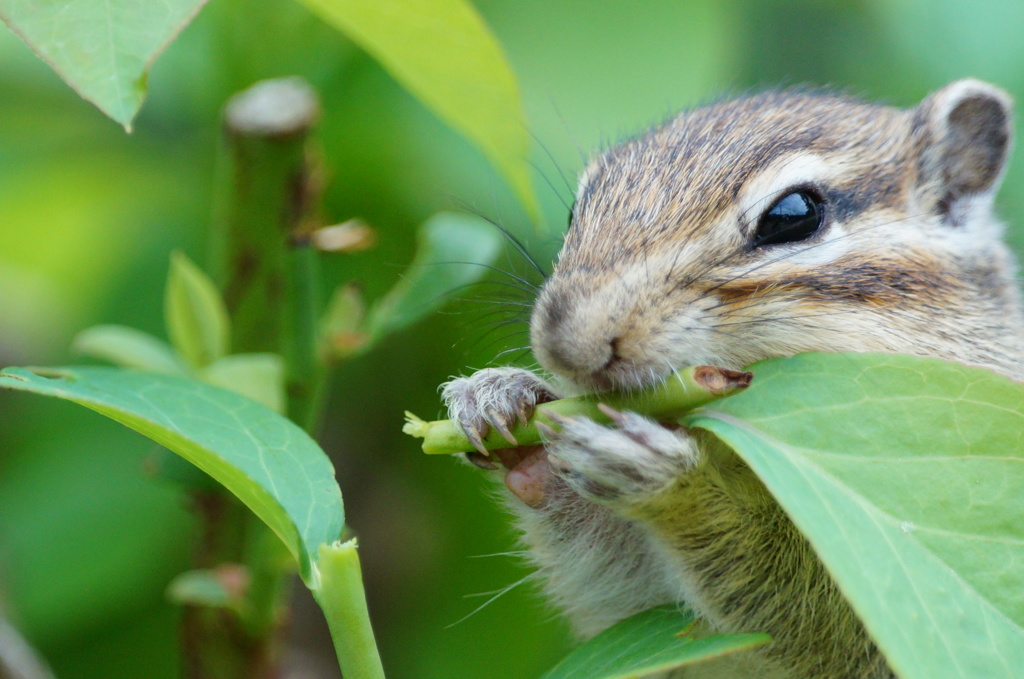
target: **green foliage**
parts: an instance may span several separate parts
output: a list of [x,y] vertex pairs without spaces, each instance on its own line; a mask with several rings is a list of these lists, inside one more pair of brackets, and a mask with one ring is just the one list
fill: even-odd
[[218,290],[210,278],[182,253],[178,252],[172,254],[164,305],[167,330],[173,346],[185,362],[194,368],[203,368],[226,355],[230,347],[230,324],[227,312]]
[[107,368],[82,368],[31,370],[12,368],[0,373],[0,387],[31,392],[75,402],[122,423],[174,451],[220,482],[275,531],[299,563],[301,576],[312,587],[317,585],[315,566],[318,546],[339,539],[344,522],[344,512],[332,465],[308,435],[285,418],[244,397],[191,380],[162,375]]
[[[228,96],[258,79],[299,73],[325,96],[322,141],[331,178],[323,213],[333,220],[359,215],[381,233],[376,250],[326,262],[325,293],[356,279],[371,301],[385,295],[413,254],[414,228],[456,198],[494,215],[513,214],[516,198],[494,180],[482,158],[364,56],[298,4],[281,0],[214,0],[154,64],[149,98],[129,138],[85,106],[16,39],[0,29],[0,201],[4,234],[0,266],[0,363],[66,363],[68,341],[81,327],[114,321],[155,331],[162,323],[158,299],[168,250],[205,244],[219,109]],[[725,92],[789,83],[826,84],[905,106],[952,78],[970,75],[993,80],[1024,100],[1020,8],[998,0],[974,3],[871,0],[866,3],[810,3],[791,0],[728,0],[716,3],[581,3],[564,0],[475,1],[515,65],[536,146],[531,157],[556,188],[538,192],[548,225],[562,226],[582,158],[687,106]],[[410,331],[402,331],[341,369],[322,434],[347,456],[341,483],[362,536],[379,640],[392,677],[424,679],[485,676],[503,679],[537,676],[565,652],[570,638],[526,586],[513,589],[466,624],[447,626],[468,612],[462,595],[503,587],[527,574],[515,558],[466,559],[464,555],[508,552],[512,543],[505,518],[490,503],[473,471],[422,458],[416,445],[397,433],[402,408],[438,417],[435,387],[450,374],[486,363],[508,348],[487,325],[466,324],[466,317],[438,316]],[[188,518],[172,488],[143,479],[136,466],[148,443],[82,414],[0,392],[0,555],[5,603],[62,676],[170,679],[177,676],[174,608],[161,599],[169,577],[186,566]],[[1024,216],[1024,163],[1014,162],[997,202],[1011,226]],[[10,8],[54,9],[90,3],[0,2],[0,16],[11,22]],[[543,261],[552,257],[558,242],[534,238],[529,249]],[[494,639],[514,640],[516,650],[495,663]],[[533,228],[507,217],[502,223],[523,238]],[[151,369],[168,361],[143,358],[144,349],[133,355]],[[1024,230],[1013,226],[1008,239],[1024,246]],[[84,32],[99,24],[83,22],[70,30]],[[120,344],[121,364],[133,353]]]
[[[338,660],[345,675],[358,679],[384,679],[369,621],[355,542],[339,543],[344,523],[344,510],[330,461],[308,435],[289,420],[238,394],[177,377],[107,368],[26,369],[12,368],[0,373],[0,387],[65,399],[96,411],[162,444],[217,480],[275,532],[298,563],[301,577],[325,612],[338,652]],[[180,574],[170,585],[168,595],[176,602],[235,610],[243,624],[266,633],[275,624],[272,602],[263,602],[262,611],[244,596],[251,571],[236,565],[224,565],[215,570],[203,569]],[[273,596],[274,585],[289,568],[287,564],[277,564],[273,544],[254,548],[255,573],[268,581],[260,584]]]
[[147,73],[152,62],[183,27],[194,17],[206,0],[166,0],[156,3],[146,0],[81,0],[69,3],[56,0],[1,0],[0,18],[11,28],[74,89],[127,129],[145,97]]
[[285,365],[280,355],[269,353],[249,353],[227,354],[230,342],[230,322],[219,292],[211,280],[182,253],[173,253],[164,298],[165,319],[168,331],[174,340],[174,347],[151,335],[129,327],[113,325],[95,326],[78,333],[72,347],[79,353],[124,367],[158,373],[192,378],[244,395],[279,413],[284,413],[286,402],[284,390]]
[[987,370],[931,359],[895,355],[809,354],[756,364],[753,385],[745,392],[698,411],[685,424],[709,429],[736,450],[758,475],[810,541],[902,679],[935,679],[949,677],[1015,677],[1024,665],[1024,572],[1018,566],[1024,559],[1024,473],[1024,385]]
[[236,392],[254,400],[278,413],[285,413],[284,373],[285,367],[280,355],[269,353],[241,353],[224,356],[201,369],[198,374],[199,379],[209,384]]
[[515,75],[508,64],[499,44],[473,6],[464,0],[299,0],[378,59],[397,80],[450,124],[475,142],[502,172],[531,216],[536,219],[539,215],[527,163],[529,138]]
[[697,663],[759,646],[769,642],[771,637],[761,634],[710,635],[694,636],[692,632],[698,620],[690,610],[680,610],[675,604],[648,610],[626,619],[604,631],[577,648],[555,667],[543,675],[542,679],[639,679],[651,674]]
[[390,333],[403,329],[440,307],[451,293],[479,280],[486,274],[489,263],[494,261],[501,250],[503,242],[499,231],[476,216],[451,213],[441,213],[432,217],[420,228],[416,256],[399,283],[370,309],[365,329],[371,343]]
[[98,325],[85,330],[77,334],[71,346],[75,352],[115,364],[124,367],[165,374],[184,376],[188,374],[188,368],[184,366],[175,351],[165,342],[149,334],[133,328],[117,325]]
[[[413,2],[406,0],[298,0],[378,59],[407,88],[455,128],[477,144],[511,184],[530,217],[539,219],[539,208],[532,186],[527,158],[530,143],[516,79],[495,37],[472,5],[464,0],[436,0]],[[76,91],[130,131],[131,122],[146,96],[148,71],[153,61],[204,5],[207,0],[172,0],[155,4],[142,0],[119,0],[113,3],[88,0],[72,3],[0,0],[0,17]]]

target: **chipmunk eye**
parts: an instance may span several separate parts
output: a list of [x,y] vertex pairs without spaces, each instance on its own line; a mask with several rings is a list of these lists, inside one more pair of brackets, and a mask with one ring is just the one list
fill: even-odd
[[753,244],[755,248],[762,246],[802,241],[814,234],[820,227],[823,221],[824,211],[820,198],[810,191],[800,190],[786,195],[774,203],[761,217],[755,230]]

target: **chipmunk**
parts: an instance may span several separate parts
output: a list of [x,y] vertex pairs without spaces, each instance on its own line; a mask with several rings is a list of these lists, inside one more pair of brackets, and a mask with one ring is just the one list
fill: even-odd
[[814,351],[901,352],[977,364],[1017,378],[1024,377],[1024,319],[1012,255],[1000,239],[1002,227],[993,215],[993,201],[1011,145],[1011,99],[997,87],[965,79],[942,88],[908,111],[830,93],[771,91],[693,109],[596,157],[582,174],[562,251],[533,306],[530,327],[532,351],[551,381],[519,368],[489,368],[443,385],[448,411],[475,443],[493,426],[510,438],[510,449],[499,453],[511,506],[547,592],[584,638],[651,606],[678,601],[699,613],[715,631],[770,633],[773,642],[741,658],[680,669],[666,676],[810,679],[883,679],[894,674],[810,547],[749,469],[709,433],[656,423],[633,413],[615,413],[612,427],[577,417],[546,431],[543,447],[514,447],[508,428],[541,402],[577,392],[635,388],[657,383],[677,368],[701,363],[737,369],[763,359]]

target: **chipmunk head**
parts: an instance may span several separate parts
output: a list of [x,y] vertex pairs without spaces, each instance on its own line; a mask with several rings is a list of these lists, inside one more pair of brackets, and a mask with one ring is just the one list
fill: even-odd
[[1003,91],[976,80],[954,81],[910,111],[868,104],[832,94],[769,92],[695,109],[596,158],[583,173],[562,252],[534,307],[530,333],[535,355],[544,367],[588,389],[641,387],[684,365],[708,363],[737,368],[757,360],[807,351],[899,351],[998,365],[1009,341],[1020,343],[1021,318],[1010,256],[1000,241],[1000,227],[992,215],[992,203],[1011,144],[1011,101]]

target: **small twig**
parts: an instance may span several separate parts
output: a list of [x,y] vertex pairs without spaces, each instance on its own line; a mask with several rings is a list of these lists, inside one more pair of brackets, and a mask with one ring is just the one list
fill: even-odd
[[[532,445],[543,442],[537,424],[550,425],[555,417],[585,416],[600,422],[609,422],[611,418],[602,405],[617,410],[627,410],[664,420],[675,419],[693,409],[748,387],[753,374],[709,366],[697,366],[675,373],[658,386],[635,392],[608,392],[552,401],[537,406],[535,414],[527,424],[515,427],[510,431],[519,446]],[[476,449],[456,423],[450,420],[427,422],[407,412],[403,432],[411,436],[423,439],[423,451],[428,454],[449,454],[471,452]],[[511,444],[500,432],[492,431],[483,440],[484,447],[489,450],[508,448]]]

